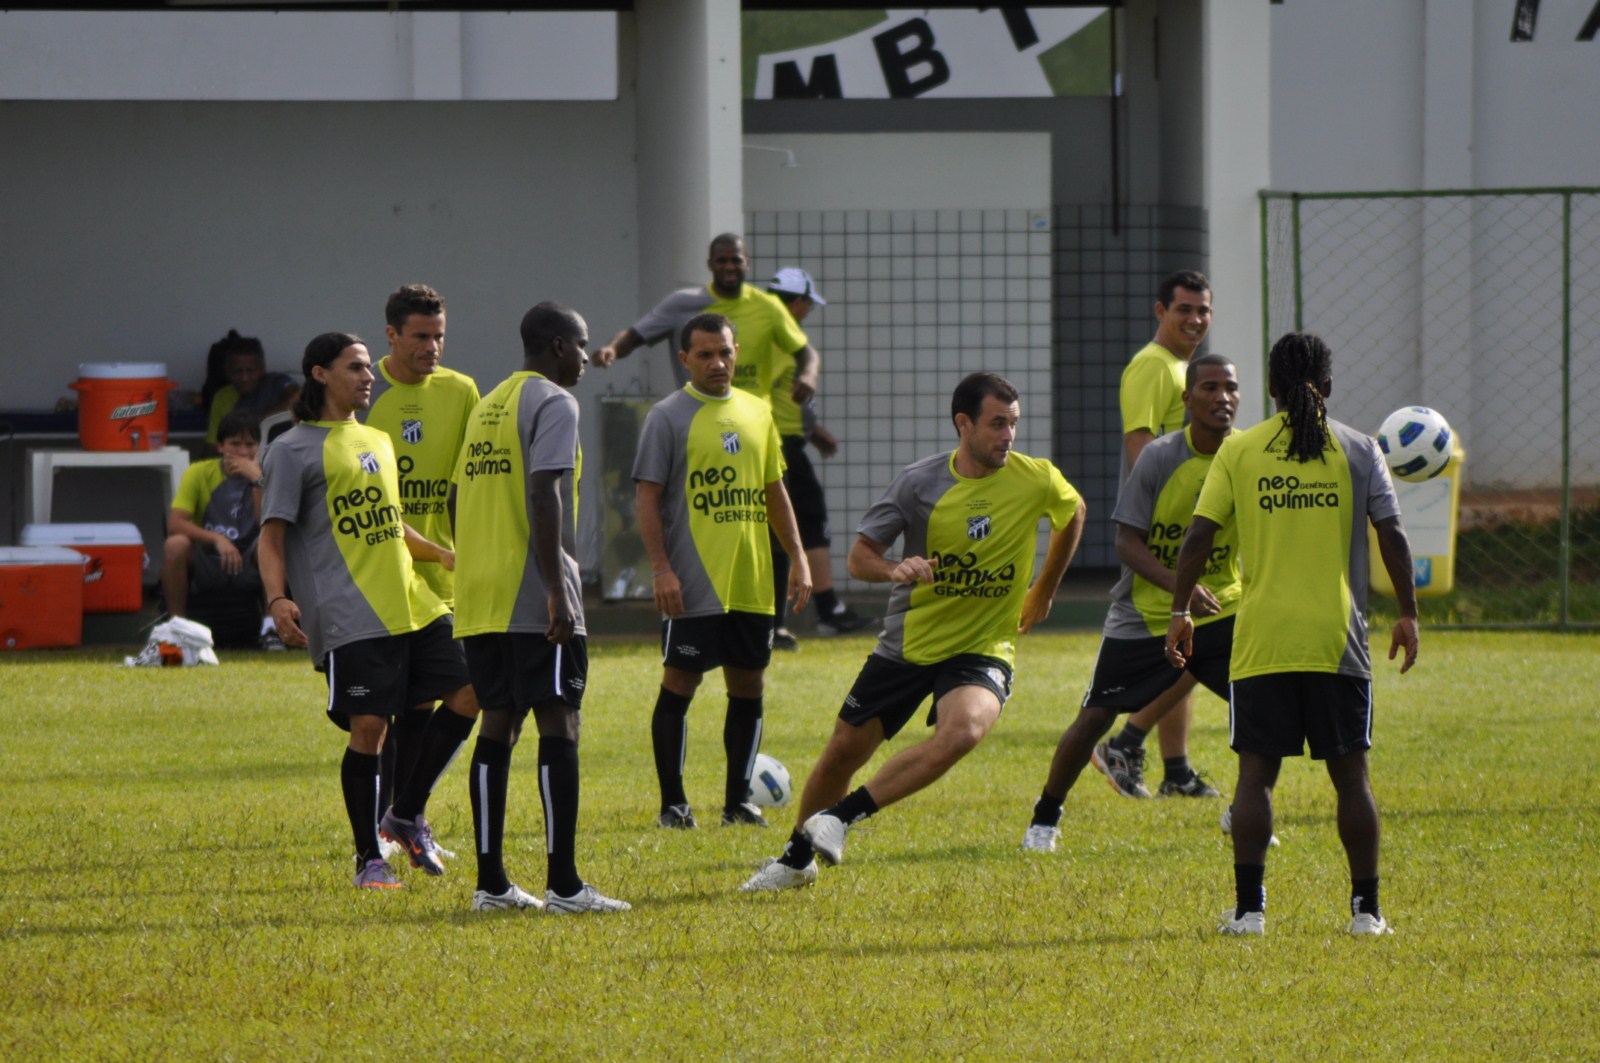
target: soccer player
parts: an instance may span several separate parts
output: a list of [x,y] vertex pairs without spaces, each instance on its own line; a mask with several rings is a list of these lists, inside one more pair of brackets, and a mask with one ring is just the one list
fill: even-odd
[[[795,365],[786,363],[774,377],[770,394],[773,417],[779,432],[785,464],[784,478],[812,575],[818,635],[825,637],[858,631],[876,622],[875,618],[861,616],[839,601],[833,588],[830,551],[831,540],[826,495],[805,450],[808,440],[814,441],[826,458],[837,452],[837,441],[817,425],[814,400],[801,404],[793,398]],[[816,306],[826,305],[808,272],[796,267],[781,268],[768,283],[767,291],[781,300],[798,326],[802,324]],[[784,627],[788,568],[786,556],[774,550],[775,648],[797,649],[797,639]]]
[[740,352],[731,323],[719,314],[700,314],[684,324],[679,358],[690,376],[687,386],[650,408],[641,433],[633,473],[639,529],[651,563],[655,604],[663,616],[663,676],[652,719],[652,742],[661,798],[658,826],[690,830],[696,826],[683,783],[688,708],[705,672],[722,668],[728,699],[723,736],[727,765],[722,824],[766,826],[766,821],[749,799],[749,785],[763,727],[764,674],[772,652],[774,598],[769,527],[792,562],[788,593],[798,609],[810,598],[810,573],[782,476],[781,448],[768,404],[733,386]]
[[1193,513],[1193,504],[1219,446],[1232,430],[1239,403],[1239,384],[1233,363],[1219,354],[1205,354],[1188,362],[1183,400],[1190,417],[1188,428],[1163,435],[1142,450],[1122,488],[1113,518],[1122,573],[1114,589],[1092,678],[1077,717],[1058,742],[1043,791],[1022,841],[1024,850],[1054,851],[1064,799],[1116,716],[1148,705],[1169,709],[1201,682],[1226,700],[1233,624],[1241,593],[1238,551],[1231,523],[1220,530],[1208,563],[1190,599],[1197,629],[1196,652],[1181,672],[1170,667],[1164,646],[1179,541]]
[[[445,299],[427,285],[407,284],[394,291],[385,302],[387,353],[377,364],[370,407],[357,416],[365,424],[388,433],[396,452],[403,520],[430,541],[452,550],[454,541],[448,508],[450,487],[468,416],[480,397],[473,378],[442,366],[446,326]],[[452,742],[458,750],[471,731],[478,714],[477,700],[464,697],[437,710],[428,702],[397,715],[384,748],[382,807],[389,809],[394,793],[405,789],[423,748],[434,739],[424,733],[431,727],[438,731],[437,741]],[[441,564],[418,564],[417,573],[448,607],[454,604],[454,574]],[[425,838],[434,861],[454,854],[438,846],[421,808],[402,808],[395,817],[417,824],[411,831]]]
[[[1009,695],[1015,639],[1047,617],[1055,593],[1081,537],[1086,512],[1079,495],[1052,463],[1011,451],[1020,415],[1018,391],[994,373],[973,373],[961,381],[952,395],[951,414],[958,436],[957,449],[920,460],[904,469],[863,517],[849,557],[850,575],[871,582],[893,582],[884,631],[846,698],[830,740],[804,786],[794,830],[782,855],[766,864],[740,888],[747,892],[806,886],[817,878],[816,855],[832,866],[841,862],[848,829],[860,820],[932,784],[979,744],[996,722]],[[933,736],[890,757],[867,784],[847,793],[853,775],[907,723],[931,693]],[[1048,519],[1053,532],[1040,576],[1030,587],[1040,518]],[[885,554],[899,537],[905,550],[898,562]]]
[[575,850],[580,787],[578,746],[588,658],[576,547],[577,488],[581,470],[577,401],[570,392],[587,365],[588,328],[580,314],[555,302],[533,306],[520,322],[523,366],[485,396],[472,411],[455,475],[457,491],[457,628],[483,708],[483,722],[470,767],[470,793],[477,849],[478,881],[470,906],[477,911],[540,908],[539,900],[510,881],[504,868],[503,843],[510,761],[527,715],[532,712],[539,736],[537,759],[547,855],[547,885],[542,908],[556,914],[623,911],[632,907],[585,884],[576,869]]
[[[328,715],[351,735],[341,770],[343,794],[355,841],[358,888],[398,888],[400,884],[379,851],[379,763],[391,717],[422,701],[470,699],[465,662],[452,634],[449,610],[418,576],[412,559],[453,566],[453,554],[403,524],[397,464],[388,435],[357,422],[356,412],[369,406],[374,378],[368,347],[356,335],[335,332],[318,335],[307,345],[302,364],[305,379],[294,407],[299,423],[275,441],[266,458],[259,556],[268,609],[286,646],[309,646],[315,667],[325,674],[329,688]],[[440,743],[423,751],[412,779],[394,809],[419,808],[455,749]],[[443,871],[413,829],[404,840],[414,864],[435,875]]]
[[1330,350],[1316,335],[1290,332],[1276,343],[1269,354],[1269,389],[1279,412],[1265,422],[1226,439],[1212,463],[1179,553],[1166,644],[1167,658],[1179,668],[1199,651],[1190,606],[1195,586],[1207,568],[1219,528],[1235,523],[1244,585],[1230,661],[1230,744],[1240,758],[1232,816],[1237,903],[1223,914],[1219,929],[1226,934],[1264,934],[1265,862],[1272,831],[1271,796],[1284,756],[1299,756],[1307,745],[1313,758],[1324,760],[1337,795],[1337,823],[1351,878],[1349,933],[1361,936],[1389,933],[1378,904],[1379,817],[1366,768],[1372,721],[1371,671],[1365,611],[1369,565],[1367,523],[1374,526],[1381,558],[1396,593],[1400,614],[1391,632],[1390,659],[1403,649],[1402,674],[1412,667],[1418,652],[1418,619],[1411,554],[1389,473],[1374,440],[1327,416],[1325,403],[1332,389]]
[[254,550],[259,528],[257,490],[263,473],[257,459],[260,427],[252,414],[233,409],[219,421],[221,457],[194,462],[186,469],[170,509],[163,557],[162,584],[168,610],[173,617],[185,617],[192,569],[199,590],[215,589],[249,595],[259,606],[261,589]]
[[[1209,280],[1197,271],[1180,271],[1165,278],[1159,287],[1155,311],[1158,327],[1155,337],[1133,357],[1122,376],[1119,395],[1123,433],[1123,459],[1119,480],[1125,482],[1143,448],[1154,440],[1182,428],[1184,415],[1185,367],[1208,332],[1212,314]],[[1117,791],[1129,797],[1146,798],[1152,796],[1143,779],[1144,737],[1157,724],[1165,774],[1159,792],[1163,796],[1220,797],[1219,793],[1188,762],[1188,734],[1192,712],[1192,697],[1186,692],[1175,705],[1153,704],[1130,716],[1120,734],[1096,747],[1093,760]]]
[[[711,241],[708,264],[713,278],[707,286],[681,289],[670,294],[635,324],[617,333],[608,344],[595,352],[595,364],[605,368],[642,346],[652,345],[663,339],[678,340],[686,323],[696,315],[710,312],[731,320],[741,349],[732,385],[767,401],[774,377],[787,370],[790,361],[795,365],[791,394],[795,403],[807,403],[815,394],[819,359],[803,331],[776,297],[746,282],[749,266],[741,236],[722,232]],[[678,387],[688,381],[687,371],[676,358],[672,367]]]

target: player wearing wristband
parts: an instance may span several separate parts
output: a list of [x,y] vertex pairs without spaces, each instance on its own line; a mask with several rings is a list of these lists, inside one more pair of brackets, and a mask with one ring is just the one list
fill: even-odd
[[[997,721],[1010,692],[1015,639],[1044,619],[1080,538],[1086,513],[1078,494],[1051,462],[1012,452],[1020,410],[1017,389],[995,373],[973,373],[956,386],[950,406],[959,446],[907,466],[862,519],[848,560],[851,576],[871,582],[892,583],[884,631],[845,699],[831,737],[804,786],[794,831],[782,855],[766,864],[741,887],[744,891],[770,891],[806,885],[816,879],[815,854],[830,864],[839,864],[850,826],[934,783],[977,746]],[[851,780],[883,743],[899,732],[931,694],[933,736],[892,756],[865,786],[849,791]],[[1031,587],[1040,519],[1047,520],[1052,530],[1043,569]],[[885,555],[895,541],[904,538],[903,555],[898,561]]]
[[[1374,440],[1326,416],[1325,402],[1332,390],[1331,353],[1321,338],[1292,332],[1276,342],[1269,355],[1269,389],[1278,407],[1276,416],[1225,441],[1214,460],[1179,553],[1170,609],[1181,613],[1206,569],[1220,527],[1236,525],[1244,583],[1230,663],[1230,744],[1240,757],[1232,815],[1236,897],[1218,929],[1227,934],[1264,934],[1265,862],[1273,827],[1271,797],[1284,756],[1299,756],[1308,744],[1312,758],[1324,760],[1338,798],[1338,831],[1350,866],[1350,934],[1379,935],[1389,932],[1378,905],[1379,818],[1368,776],[1366,751],[1371,745],[1372,688],[1365,608],[1369,563],[1366,525],[1372,523],[1384,566],[1396,591],[1400,613],[1391,633],[1390,660],[1403,650],[1402,674],[1414,664],[1418,649],[1417,609],[1411,555],[1388,470]],[[1175,667],[1184,667],[1199,649],[1192,617],[1173,615],[1166,636],[1166,654]]]
[[[1054,851],[1064,799],[1093,755],[1105,756],[1095,745],[1119,715],[1149,706],[1168,711],[1191,692],[1198,681],[1226,699],[1234,617],[1242,593],[1237,545],[1230,526],[1221,530],[1201,580],[1184,606],[1172,605],[1171,591],[1179,543],[1217,449],[1232,430],[1239,403],[1239,384],[1233,364],[1221,355],[1207,353],[1188,363],[1183,401],[1190,418],[1188,428],[1164,436],[1143,449],[1121,491],[1113,518],[1122,573],[1114,589],[1092,678],[1077,717],[1058,742],[1042,794],[1022,841],[1025,850]],[[1197,653],[1180,672],[1166,661],[1163,638],[1171,616],[1192,614],[1198,627]]]

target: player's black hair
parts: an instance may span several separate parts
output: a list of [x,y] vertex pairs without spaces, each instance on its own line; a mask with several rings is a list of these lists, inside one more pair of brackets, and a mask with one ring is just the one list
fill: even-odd
[[716,249],[720,246],[742,247],[743,241],[740,235],[729,232],[724,232],[714,237],[710,243],[708,257],[714,258],[716,254]]
[[723,315],[712,313],[701,313],[690,319],[681,330],[679,340],[679,351],[685,351],[689,349],[690,338],[694,332],[720,333],[725,329],[736,339],[737,331],[732,321]]
[[259,443],[261,438],[258,418],[248,411],[235,408],[226,413],[219,421],[216,440],[220,443],[236,436],[247,436]]
[[402,329],[407,318],[412,315],[435,316],[445,312],[445,301],[439,293],[427,285],[419,284],[408,284],[401,287],[389,296],[385,309],[386,324],[398,331]]
[[1019,401],[1019,391],[1007,380],[998,374],[990,372],[977,372],[968,375],[956,386],[951,398],[951,416],[953,424],[958,414],[964,414],[975,422],[979,415],[985,397],[994,397],[1007,404]]
[[1177,289],[1181,287],[1192,291],[1209,292],[1211,287],[1209,281],[1203,273],[1193,270],[1182,270],[1171,274],[1162,280],[1158,288],[1158,302],[1165,307],[1172,303]]
[[361,338],[353,334],[341,332],[327,332],[314,337],[307,345],[302,360],[303,384],[292,411],[298,421],[313,421],[321,418],[326,386],[314,379],[312,369],[319,366],[325,368],[333,363],[345,349],[355,344],[366,344]]
[[1269,380],[1272,391],[1285,413],[1290,434],[1288,455],[1303,464],[1314,458],[1321,459],[1330,439],[1322,390],[1331,383],[1331,351],[1321,338],[1311,333],[1286,333],[1275,343],[1269,354]]
[[1186,369],[1185,380],[1185,390],[1193,390],[1197,376],[1197,371],[1200,367],[1212,365],[1235,367],[1235,363],[1225,356],[1214,352],[1196,356],[1190,360]]
[[208,409],[216,393],[227,384],[225,370],[227,356],[237,353],[253,354],[265,361],[264,348],[258,338],[242,336],[237,330],[230,329],[226,336],[212,345],[208,352],[206,376],[202,389],[203,403]]
[[544,301],[527,310],[520,324],[520,333],[525,357],[531,358],[544,354],[550,350],[556,338],[570,339],[577,330],[579,315],[572,308],[554,301]]

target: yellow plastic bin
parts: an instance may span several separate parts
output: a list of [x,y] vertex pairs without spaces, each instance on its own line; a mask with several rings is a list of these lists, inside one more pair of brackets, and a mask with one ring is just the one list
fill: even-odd
[[[1395,478],[1394,484],[1401,509],[1402,524],[1408,536],[1413,558],[1416,592],[1419,597],[1438,597],[1450,593],[1454,586],[1457,536],[1464,452],[1458,445],[1453,447],[1451,459],[1439,475],[1429,480],[1415,483]],[[1374,591],[1393,598],[1394,589],[1379,553],[1375,530],[1369,524],[1370,584]]]

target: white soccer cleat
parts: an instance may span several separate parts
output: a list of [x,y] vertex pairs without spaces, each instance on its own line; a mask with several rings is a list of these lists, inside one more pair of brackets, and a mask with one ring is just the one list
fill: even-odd
[[1259,911],[1246,912],[1241,916],[1235,916],[1236,908],[1230,907],[1223,912],[1218,930],[1222,935],[1237,936],[1265,936],[1264,913]]
[[1357,937],[1377,937],[1393,934],[1392,929],[1382,916],[1359,912],[1353,916],[1348,928],[1348,934]]
[[544,909],[548,914],[570,914],[615,912],[631,910],[632,905],[624,901],[603,896],[592,886],[585,884],[576,895],[569,897],[561,897],[552,890],[546,890]]
[[800,832],[809,840],[819,856],[830,866],[836,866],[841,863],[848,827],[841,819],[825,812],[818,812],[804,822]]
[[1056,841],[1060,834],[1059,827],[1033,824],[1027,828],[1022,843],[1022,848],[1027,851],[1054,852],[1056,848]]
[[524,891],[514,884],[510,884],[508,889],[500,894],[491,894],[483,890],[474,891],[471,903],[471,910],[480,912],[506,910],[539,909],[543,907],[543,903],[536,897]]
[[739,888],[741,892],[767,892],[809,886],[815,882],[818,874],[817,862],[812,859],[805,868],[795,869],[774,858],[768,858],[757,872]]
[[379,834],[379,851],[383,859],[387,861],[398,855],[405,855],[406,851],[404,846]]

